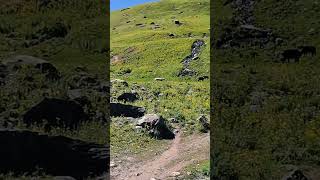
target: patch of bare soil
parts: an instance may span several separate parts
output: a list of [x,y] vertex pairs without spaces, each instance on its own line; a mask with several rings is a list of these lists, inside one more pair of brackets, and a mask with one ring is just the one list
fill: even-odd
[[138,158],[136,157],[130,157],[118,164],[111,167],[111,179],[118,180],[150,180],[151,178],[165,180],[170,179],[174,179],[178,176],[183,176],[183,172],[184,168],[190,165],[194,165],[198,164],[198,162],[209,159],[210,144],[209,139],[209,134],[195,134],[188,136],[183,136],[182,132],[177,132],[175,138],[172,142],[167,149],[160,154],[155,156],[149,155],[149,157]]

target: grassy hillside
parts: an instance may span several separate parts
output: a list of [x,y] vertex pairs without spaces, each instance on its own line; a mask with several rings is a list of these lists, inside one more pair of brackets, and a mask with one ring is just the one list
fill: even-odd
[[[211,138],[213,150],[212,157],[212,175],[219,179],[279,179],[292,170],[292,166],[303,169],[304,173],[315,179],[319,178],[313,173],[318,171],[319,157],[319,111],[319,74],[319,55],[313,56],[302,56],[300,63],[282,63],[276,54],[284,50],[295,48],[302,45],[315,46],[318,51],[320,47],[319,28],[319,6],[316,1],[304,1],[266,0],[264,1],[256,1],[253,12],[256,27],[270,29],[275,36],[284,42],[280,45],[275,45],[273,41],[267,44],[262,48],[248,44],[241,48],[233,47],[221,49],[213,48],[214,60],[211,71],[214,78],[212,91],[214,108],[212,123],[213,133]],[[224,33],[227,27],[232,28],[231,24],[234,11],[230,4],[223,6],[224,1],[216,1],[212,5],[212,12],[217,13],[213,20],[213,25],[217,27],[215,33],[215,41]],[[258,54],[253,58],[252,53]],[[255,106],[257,101],[259,102],[259,106]]]
[[[19,128],[26,129],[25,125],[22,121],[22,115],[32,107],[41,101],[45,96],[51,98],[68,99],[68,91],[76,86],[79,82],[80,73],[76,70],[77,67],[86,71],[82,73],[100,82],[109,82],[108,70],[106,62],[108,58],[108,33],[109,23],[105,2],[97,0],[82,0],[84,1],[68,0],[64,1],[58,0],[43,1],[39,0],[22,0],[10,1],[0,0],[0,64],[9,57],[20,55],[28,55],[44,59],[55,66],[61,74],[61,79],[54,82],[45,78],[45,76],[35,69],[25,67],[10,76],[5,84],[0,84],[0,128],[7,120],[14,124],[14,128]],[[108,141],[108,134],[106,122],[96,121],[95,117],[90,115],[93,121],[81,124],[78,130],[66,130],[62,128],[55,128],[48,134],[53,135],[61,135],[73,138],[105,145]],[[108,111],[107,104],[109,97],[105,94],[103,95],[91,89],[93,88],[88,86],[82,88],[83,95],[88,97],[93,106],[91,108],[84,107],[86,113],[95,112],[101,112],[103,117],[108,118]],[[27,129],[44,133],[44,128],[35,126]],[[0,175],[1,178],[14,179],[5,175]],[[30,179],[30,177],[17,177],[17,179]]]
[[[41,3],[46,1],[29,0],[27,1],[20,0],[16,1],[1,1],[0,20],[1,43],[0,46],[1,57],[6,57],[12,54],[26,54],[35,56],[49,60],[60,69],[66,71],[70,68],[81,65],[85,66],[91,69],[97,68],[104,64],[106,53],[102,51],[107,48],[108,40],[106,30],[108,27],[108,18],[104,15],[106,11],[106,6],[100,1],[82,1],[80,2],[72,0],[64,1],[55,0],[51,1],[47,4]],[[65,34],[57,32],[63,28],[67,31]]]
[[[200,114],[204,114],[209,115],[209,80],[197,81],[198,76],[209,75],[209,56],[210,43],[209,39],[210,35],[209,22],[210,24],[209,1],[197,0],[190,1],[184,0],[160,0],[162,1],[140,5],[126,9],[112,12],[111,17],[111,79],[121,79],[127,81],[129,85],[128,87],[113,85],[111,92],[113,97],[111,101],[116,102],[116,97],[125,92],[130,92],[133,90],[139,94],[140,100],[132,104],[145,107],[148,113],[156,113],[162,115],[165,119],[176,118],[179,124],[188,133],[198,133],[200,128],[199,122],[196,121]],[[117,118],[111,126],[111,143],[113,154],[131,153],[144,151],[148,152],[144,149],[153,149],[163,142],[136,133],[132,124],[123,125],[122,119]],[[204,40],[206,44],[201,50],[199,59],[192,61],[189,67],[198,72],[195,76],[185,77],[177,77],[183,67],[182,60],[191,53],[191,44],[198,39]],[[161,78],[165,78],[165,81],[155,81],[154,78]],[[174,20],[181,22],[181,25],[176,25]],[[166,121],[171,127],[171,122]],[[130,136],[130,142],[126,141]]]

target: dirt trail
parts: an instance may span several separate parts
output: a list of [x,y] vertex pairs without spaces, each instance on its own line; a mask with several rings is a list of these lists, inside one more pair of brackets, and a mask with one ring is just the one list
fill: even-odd
[[149,180],[152,178],[163,180],[174,179],[173,172],[180,172],[187,166],[192,164],[196,165],[198,161],[205,160],[209,158],[209,134],[201,135],[193,135],[186,137],[182,136],[181,132],[178,132],[175,138],[168,149],[158,156],[155,156],[143,161],[134,163],[127,163],[126,165],[122,165],[120,169],[119,167],[117,173],[112,173],[111,179],[118,180]]

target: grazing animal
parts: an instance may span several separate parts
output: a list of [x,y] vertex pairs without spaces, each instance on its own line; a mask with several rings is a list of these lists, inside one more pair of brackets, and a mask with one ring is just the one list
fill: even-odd
[[316,47],[312,46],[301,46],[297,47],[301,50],[302,55],[309,55],[310,53],[311,56],[315,56],[316,54]]
[[299,62],[300,58],[302,54],[300,50],[298,49],[287,49],[289,50],[285,50],[282,52],[282,56],[281,61],[283,62],[288,61],[286,62],[290,62],[290,59],[294,59],[296,61],[294,62]]
[[53,99],[45,98],[45,99],[25,113],[23,117],[23,121],[28,127],[35,123],[39,125],[43,122],[44,119],[47,120],[45,127],[46,132],[50,131],[52,126],[57,127],[63,127],[72,129],[76,129],[81,122],[89,119],[88,116],[80,105],[73,101],[70,101],[52,98]]

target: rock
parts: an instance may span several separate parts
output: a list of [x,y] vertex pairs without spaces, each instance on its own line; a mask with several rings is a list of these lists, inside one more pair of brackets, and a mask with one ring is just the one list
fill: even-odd
[[112,168],[118,166],[113,162],[114,161],[110,162],[110,167]]
[[146,111],[143,107],[139,107],[135,106],[122,104],[118,103],[110,103],[110,110],[111,116],[118,117],[124,116],[125,117],[131,117],[136,118],[144,116],[145,111]]
[[148,114],[138,121],[137,126],[141,126],[141,127],[146,129],[150,135],[158,139],[173,139],[175,136],[173,132],[168,128],[163,117],[156,114]]
[[[14,72],[19,69],[22,67],[20,66],[30,66],[34,68],[38,69],[43,73],[47,75],[45,76],[49,79],[55,80],[60,78],[60,74],[56,68],[50,63],[49,62],[42,59],[31,56],[25,55],[16,55],[18,56],[11,57],[2,61],[1,69],[3,69],[4,69],[5,66],[6,71]],[[3,70],[1,71],[3,72],[5,70]]]
[[196,75],[196,72],[193,70],[187,68],[183,68],[179,73],[178,75],[179,77],[192,76]]
[[112,64],[118,64],[124,62],[124,58],[122,56],[118,55],[115,55],[111,57],[110,62]]
[[171,123],[178,123],[179,121],[175,118],[170,118],[167,120]]
[[121,69],[118,73],[119,75],[123,75],[130,74],[132,71],[132,69],[128,68],[124,69]]
[[141,23],[137,23],[139,24],[136,24],[136,26],[141,27],[145,27],[145,25]]
[[172,172],[171,175],[172,177],[176,177],[181,175],[181,173],[179,172]]
[[143,132],[143,128],[140,126],[135,126],[135,129],[136,133],[142,133]]
[[182,64],[183,62],[184,66],[188,66],[191,61],[197,59],[200,53],[201,49],[201,47],[205,45],[205,42],[202,40],[196,40],[191,46],[191,54],[187,56],[187,57],[183,59]]
[[164,78],[156,78],[153,80],[158,81],[164,81],[166,79]]
[[79,98],[83,97],[82,96],[82,90],[80,89],[71,89],[73,90],[68,90],[67,93],[68,98],[72,100]]
[[2,144],[0,151],[0,174],[7,174],[11,172],[15,175],[23,175],[21,174],[31,175],[39,168],[46,174],[52,176],[69,176],[78,179],[85,179],[89,176],[95,177],[103,174],[108,171],[109,151],[108,147],[103,145],[90,143],[61,136],[54,136],[42,135],[35,132],[19,130],[4,130],[0,129],[0,144]]
[[209,77],[207,76],[200,76],[199,78],[198,76],[198,81],[204,81],[205,79],[209,79]]
[[282,179],[283,180],[312,180],[306,176],[303,172],[303,171],[299,169],[295,169]]
[[197,121],[201,124],[202,128],[201,126],[201,131],[205,133],[209,131],[210,129],[210,124],[208,120],[205,115],[199,115],[201,116],[197,118]]
[[120,95],[117,99],[119,101],[130,102],[134,102],[139,99],[138,96],[138,94],[136,93],[124,93]]
[[84,111],[82,107],[77,103],[73,101],[59,99],[51,98],[53,99],[45,98],[42,101],[33,107],[23,115],[23,121],[28,127],[33,124],[39,125],[44,123],[43,119],[47,120],[47,124],[45,126],[45,131],[50,131],[52,126],[55,127],[61,127],[65,128],[76,129],[81,122],[88,120],[88,115]]
[[181,22],[178,20],[174,20],[174,23],[177,25],[181,25]]

